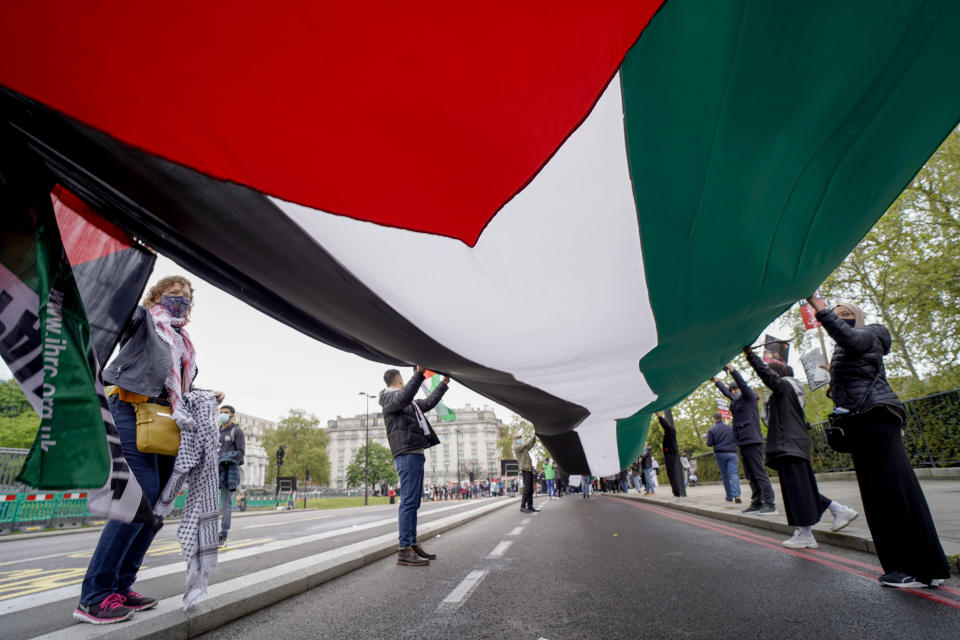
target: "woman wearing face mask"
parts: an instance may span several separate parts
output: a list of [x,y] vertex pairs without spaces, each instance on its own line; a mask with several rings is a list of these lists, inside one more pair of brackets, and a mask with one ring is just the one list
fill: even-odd
[[830,366],[830,396],[836,407],[835,411],[844,414],[838,425],[842,427],[849,442],[867,521],[885,574],[878,579],[882,584],[895,587],[936,587],[950,576],[949,568],[922,490],[905,451],[901,431],[905,422],[904,407],[886,380],[883,358],[891,348],[891,336],[886,328],[878,324],[865,325],[863,312],[855,304],[843,302],[828,310],[813,296],[807,300],[817,311],[816,317],[836,343]]
[[[195,349],[185,328],[189,319],[193,293],[191,283],[180,275],[161,278],[148,292],[142,306],[137,308],[123,337],[118,355],[103,371],[104,383],[116,387],[108,399],[109,408],[117,426],[124,455],[150,505],[154,506],[172,471],[176,457],[140,452],[137,447],[134,402],[148,402],[177,407],[183,394],[190,391],[197,372]],[[155,607],[158,600],[137,593],[132,587],[143,559],[156,533],[151,528],[140,523],[126,523],[110,520],[104,528],[82,584],[80,602],[73,615],[75,619],[96,624],[105,624],[127,620],[134,612]]]

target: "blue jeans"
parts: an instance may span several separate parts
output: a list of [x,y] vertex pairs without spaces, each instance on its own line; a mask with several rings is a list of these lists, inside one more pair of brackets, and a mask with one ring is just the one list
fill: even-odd
[[399,547],[405,548],[417,543],[417,512],[421,503],[421,499],[424,476],[425,455],[421,454],[400,454],[393,459],[399,476],[401,501],[398,511]]
[[231,526],[232,513],[234,492],[224,487],[220,487],[220,506],[222,515],[221,532],[224,536],[228,533]]
[[[132,587],[144,557],[155,536],[155,531],[141,523],[125,523],[109,519],[103,530],[90,562],[81,587],[80,605],[97,604],[112,593],[125,594]],[[171,474],[176,457],[142,453],[136,448],[136,420],[133,405],[119,400],[116,396],[111,396],[108,400],[110,410],[118,430],[124,456],[150,505],[154,506],[162,489],[166,484]]]
[[732,500],[741,496],[738,473],[738,465],[737,454],[733,452],[722,452],[714,454],[720,472],[727,500]]
[[632,478],[634,487],[639,494],[642,490],[642,481],[640,475],[633,475]]
[[556,497],[555,479],[547,479],[546,482],[547,488],[547,492],[549,497]]
[[644,482],[645,486],[645,490],[650,493],[655,493],[654,468],[648,468],[643,470]]

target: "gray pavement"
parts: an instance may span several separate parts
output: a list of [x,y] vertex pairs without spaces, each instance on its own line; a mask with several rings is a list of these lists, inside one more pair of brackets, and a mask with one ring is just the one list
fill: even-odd
[[[654,503],[669,503],[669,506],[694,507],[697,514],[704,515],[715,515],[723,517],[738,516],[737,521],[767,527],[767,523],[781,524],[780,530],[788,531],[779,483],[774,480],[773,485],[776,496],[779,514],[772,516],[741,516],[741,511],[750,505],[750,490],[747,482],[741,482],[742,504],[726,502],[722,486],[718,482],[687,488],[687,497],[682,499],[678,505],[673,502],[673,495],[669,485],[660,485],[652,496],[642,496],[642,500]],[[920,479],[921,483],[945,552],[949,556],[960,554],[960,479]],[[829,480],[819,479],[818,484],[822,494],[859,511],[862,515],[841,532],[841,537],[857,538],[864,543],[857,545],[855,540],[849,540],[850,546],[873,551],[872,540],[863,511],[858,486],[855,480]],[[817,539],[827,539],[836,544],[845,543],[830,534],[829,527],[832,519],[828,513],[814,529]],[[638,496],[631,490],[629,496]]]
[[[100,533],[95,530],[58,536],[8,540],[0,545],[0,638],[30,638],[46,633],[75,627],[71,614],[79,596],[79,586]],[[303,557],[329,551],[388,534],[396,535],[396,504],[345,509],[280,512],[261,512],[234,519],[228,546],[221,550],[218,568],[211,577],[210,585],[226,584]],[[176,538],[176,523],[171,523],[161,530],[146,557],[136,587],[138,591],[153,597],[178,599],[183,593],[185,568]],[[421,510],[420,523],[430,523],[498,501],[496,499],[458,502],[425,503]]]
[[543,512],[526,516],[513,508],[499,510],[432,541],[428,548],[440,557],[425,568],[398,567],[390,556],[201,636],[204,640],[332,638],[502,639],[729,638],[960,638],[960,590],[955,579],[939,590],[902,591],[879,586],[876,558],[867,553],[822,545],[818,550],[790,551],[779,545],[784,536],[687,514],[633,500],[604,496],[589,500],[574,495],[557,501],[536,500]]

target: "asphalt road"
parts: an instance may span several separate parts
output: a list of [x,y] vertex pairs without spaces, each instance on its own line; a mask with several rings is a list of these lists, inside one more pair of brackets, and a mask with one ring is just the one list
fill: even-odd
[[[0,542],[0,639],[30,638],[75,624],[70,617],[79,597],[79,587],[100,534],[98,530],[86,532],[26,539],[8,539]],[[345,509],[280,512],[254,512],[234,517],[227,547],[221,550],[217,569],[211,576],[210,585],[303,557],[396,530],[396,504]],[[174,522],[166,525],[159,533],[145,559],[135,588],[142,593],[160,599],[183,594],[184,570]],[[484,499],[459,502],[424,503],[419,520],[426,522],[458,513],[488,502]]]
[[464,525],[425,545],[440,556],[428,567],[400,567],[389,557],[202,636],[205,640],[333,638],[479,638],[549,640],[644,638],[890,638],[960,638],[960,590],[955,579],[939,590],[899,590],[882,587],[875,581],[880,572],[875,556],[821,545],[819,550],[789,551],[780,546],[781,536],[613,497],[585,500],[575,496],[551,502],[537,500],[544,512],[527,516],[510,507]]

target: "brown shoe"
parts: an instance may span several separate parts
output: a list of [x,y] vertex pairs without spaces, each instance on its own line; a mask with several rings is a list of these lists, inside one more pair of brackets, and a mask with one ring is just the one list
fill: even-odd
[[397,565],[414,566],[425,566],[429,565],[429,561],[418,556],[412,547],[407,547],[398,550]]
[[428,553],[417,543],[411,547],[418,557],[424,558],[428,560],[433,560],[437,558],[436,554]]

